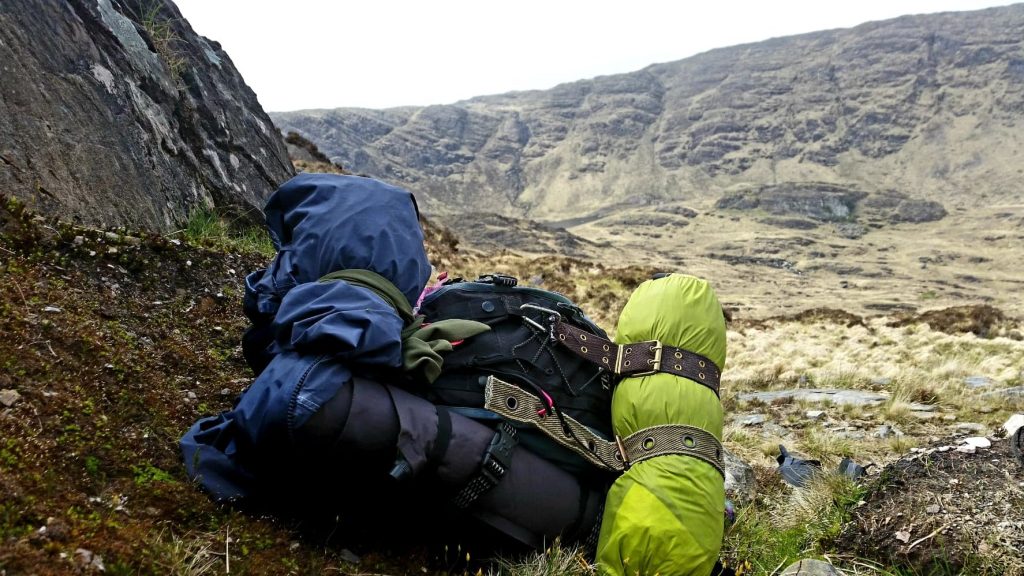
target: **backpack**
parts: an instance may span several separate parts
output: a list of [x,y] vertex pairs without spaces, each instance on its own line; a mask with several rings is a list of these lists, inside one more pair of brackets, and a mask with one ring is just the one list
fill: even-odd
[[[429,322],[455,318],[473,320],[490,325],[491,330],[470,338],[445,355],[441,375],[435,382],[415,392],[434,403],[478,420],[500,420],[498,415],[483,409],[485,388],[489,376],[494,376],[529,391],[559,414],[571,417],[604,439],[612,439],[610,403],[615,376],[608,370],[571,352],[559,343],[551,328],[555,318],[605,338],[607,334],[591,321],[579,307],[561,294],[536,288],[519,286],[516,277],[490,273],[473,281],[453,279],[425,297],[418,311]],[[593,466],[569,450],[535,430],[524,428],[519,430],[521,443],[535,453],[576,474],[596,473]]]

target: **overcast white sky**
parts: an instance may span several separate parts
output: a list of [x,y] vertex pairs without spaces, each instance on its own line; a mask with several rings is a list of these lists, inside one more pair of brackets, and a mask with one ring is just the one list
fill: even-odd
[[448,103],[475,96],[517,90],[549,88],[559,83],[640,69],[648,64],[678,60],[709,49],[811,31],[842,27],[909,14],[978,9],[1012,3],[1007,1],[967,0],[644,0],[518,0],[514,2],[487,0],[288,0],[174,0],[196,32],[220,42],[266,109],[273,111],[350,106],[375,108]]

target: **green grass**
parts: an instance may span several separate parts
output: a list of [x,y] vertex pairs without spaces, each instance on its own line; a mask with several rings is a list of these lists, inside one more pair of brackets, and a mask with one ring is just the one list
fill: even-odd
[[847,478],[834,474],[820,474],[805,488],[781,493],[777,492],[762,495],[759,502],[741,510],[734,525],[727,531],[721,556],[734,567],[749,562],[752,574],[771,574],[797,560],[822,556],[830,552],[829,545],[840,533],[844,524],[848,521],[850,510],[864,495],[865,489]]
[[239,227],[233,222],[221,216],[214,209],[199,209],[194,211],[185,225],[178,233],[190,243],[226,251],[231,251],[255,253],[271,256],[276,252],[268,232],[260,227],[251,226]]

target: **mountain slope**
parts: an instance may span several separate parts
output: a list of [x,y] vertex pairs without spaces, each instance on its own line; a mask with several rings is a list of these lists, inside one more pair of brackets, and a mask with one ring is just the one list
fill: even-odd
[[270,115],[281,128],[300,132],[346,168],[406,184],[422,197],[421,205],[430,213],[486,211],[543,220],[575,218],[620,208],[682,199],[703,206],[717,199],[722,191],[790,182],[839,183],[868,193],[895,190],[912,199],[928,198],[950,205],[1019,200],[1024,196],[1020,182],[1024,133],[1017,124],[1024,110],[1024,10],[1023,4],[974,12],[916,16],[714,50],[681,61],[652,65],[640,71],[559,85],[553,89],[480,97],[450,105],[381,110],[349,109],[298,111]]

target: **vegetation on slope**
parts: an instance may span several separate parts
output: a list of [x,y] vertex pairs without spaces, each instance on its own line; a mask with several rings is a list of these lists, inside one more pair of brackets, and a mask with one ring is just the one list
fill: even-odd
[[[265,264],[269,256],[267,239],[251,231],[237,230],[211,213],[198,213],[180,233],[169,237],[127,234],[125,230],[89,230],[34,216],[12,200],[0,202],[0,364],[0,410],[0,572],[58,574],[103,569],[110,574],[215,574],[231,569],[233,574],[380,573],[458,573],[479,568],[506,574],[588,574],[593,570],[579,554],[556,547],[543,554],[488,566],[463,560],[464,550],[354,539],[337,525],[314,525],[244,513],[215,505],[184,476],[176,442],[197,418],[226,409],[251,380],[237,344],[246,322],[239,309],[244,274]],[[1012,338],[940,333],[916,323],[890,327],[884,319],[833,318],[821,312],[798,321],[787,319],[738,325],[730,333],[731,360],[725,375],[723,398],[729,414],[760,410],[785,427],[787,445],[832,464],[845,454],[884,463],[984,410],[980,424],[991,428],[1019,404],[982,401],[962,383],[966,374],[989,373],[1000,389],[1022,383],[1012,368],[1022,366],[1024,345]],[[862,488],[830,480],[802,497],[782,484],[773,473],[772,452],[781,438],[734,422],[728,429],[726,444],[751,462],[760,483],[757,502],[742,510],[726,541],[725,558],[751,561],[755,573],[768,573],[799,556],[843,553],[851,548],[839,538],[850,525]],[[455,236],[426,222],[427,247],[437,268],[468,277],[499,271],[569,295],[609,330],[631,289],[653,271],[641,268],[614,269],[596,263],[558,257],[528,258],[509,253],[494,256],[459,249]],[[799,402],[762,404],[738,398],[742,392],[792,386],[837,385],[889,392],[892,400],[875,410],[825,405],[826,419],[862,427],[891,422],[907,433],[902,439],[848,439],[801,415],[809,407]],[[917,421],[905,404],[924,401],[938,406],[939,420]],[[999,324],[990,335],[1011,335],[1015,327]],[[858,550],[847,565],[856,567],[870,551]],[[886,557],[879,566],[898,565],[899,557]],[[874,384],[875,377],[892,378],[891,384]]]

